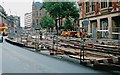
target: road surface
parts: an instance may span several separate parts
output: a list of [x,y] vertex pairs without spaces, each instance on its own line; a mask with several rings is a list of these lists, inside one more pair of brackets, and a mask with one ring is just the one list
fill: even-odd
[[2,43],[0,43],[0,74],[2,74]]
[[91,68],[86,67],[79,64],[72,63],[67,61],[63,61],[62,59],[62,61],[59,59],[52,58],[49,56],[47,56],[37,53],[24,49],[26,48],[21,48],[10,44],[6,42],[5,42],[1,44],[0,45],[0,50],[2,50],[2,72],[5,73],[103,73],[103,72],[91,69]]

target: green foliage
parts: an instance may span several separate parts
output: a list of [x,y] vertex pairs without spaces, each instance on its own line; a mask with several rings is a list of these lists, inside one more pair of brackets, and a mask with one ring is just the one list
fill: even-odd
[[44,8],[48,11],[53,18],[61,17],[62,18],[67,18],[71,16],[71,17],[76,19],[79,18],[79,11],[76,7],[76,6],[75,2],[44,2],[43,5],[44,3],[43,8]]
[[44,2],[43,5],[43,9],[44,7],[47,11],[48,13],[49,11],[50,17],[51,15],[54,19],[55,20],[57,18],[66,18],[67,19],[64,25],[64,29],[67,30],[73,30],[74,28],[72,24],[74,22],[70,22],[72,21],[68,19],[73,18],[75,20],[77,20],[79,17],[79,9],[77,9],[75,2]]
[[53,28],[55,25],[54,19],[53,18],[46,14],[47,15],[44,15],[41,19],[41,20],[40,24],[42,28]]
[[65,22],[64,26],[64,30],[74,30],[74,27],[69,19]]

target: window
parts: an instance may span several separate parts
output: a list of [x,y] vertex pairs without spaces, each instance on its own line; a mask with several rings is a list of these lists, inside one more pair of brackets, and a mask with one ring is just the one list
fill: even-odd
[[33,27],[35,25],[35,21],[33,19]]
[[36,23],[38,26],[38,19],[36,19]]
[[102,0],[101,3],[101,8],[106,8],[107,6],[107,0]]
[[32,16],[35,16],[35,13],[32,13]]
[[95,11],[95,2],[90,3],[92,4],[92,11]]
[[109,2],[109,7],[112,7],[112,2]]
[[40,17],[41,15],[41,10],[40,12]]
[[90,9],[90,3],[88,2],[86,2],[86,13],[88,13]]
[[36,11],[36,17],[38,17],[38,11]]

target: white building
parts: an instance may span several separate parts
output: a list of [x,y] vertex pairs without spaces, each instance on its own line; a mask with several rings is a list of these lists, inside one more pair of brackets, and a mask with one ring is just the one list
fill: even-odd
[[30,33],[32,32],[31,28],[32,30],[32,12],[28,13],[26,13],[25,16],[25,30]]
[[28,13],[26,13],[25,16],[25,27],[30,28],[32,27],[32,12]]

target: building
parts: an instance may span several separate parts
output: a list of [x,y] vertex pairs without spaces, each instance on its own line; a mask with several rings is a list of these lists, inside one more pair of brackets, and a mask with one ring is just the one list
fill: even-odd
[[22,31],[21,32],[22,28],[20,24],[20,17],[18,16],[14,16],[14,22],[15,34],[19,35],[23,32]]
[[20,27],[20,17],[18,16],[14,16],[14,26],[16,27]]
[[8,26],[8,30],[7,30],[9,33],[8,37],[10,38],[14,38],[16,34],[21,34],[22,30],[21,32],[22,27],[20,25],[20,17],[19,16],[9,15],[11,16],[7,16],[6,22]]
[[26,13],[25,16],[25,27],[24,28],[26,32],[27,30],[27,33],[32,33],[33,32],[32,29],[32,12],[28,13]]
[[6,14],[6,13],[3,7],[0,5],[0,24],[1,26],[3,22],[4,23],[5,22]]
[[28,13],[26,13],[25,16],[25,27],[27,28],[31,28],[32,26],[32,12]]
[[46,12],[46,10],[45,9],[41,9],[41,7],[44,5],[42,3],[38,2],[33,2],[32,7],[32,27],[35,28],[39,28],[40,29],[41,28],[40,23],[41,18]]
[[[5,11],[3,7],[0,5],[0,35],[3,31],[3,28],[2,27],[6,25],[5,22],[6,16],[7,16]],[[5,29],[4,28],[4,30],[5,30]]]
[[91,33],[93,38],[98,38],[96,37],[103,38],[118,39],[120,39],[120,20],[119,22],[120,18],[120,2],[119,2],[116,0],[104,0],[104,3],[103,0],[97,0],[95,3],[94,0],[86,0],[88,1],[82,0],[82,2],[78,2],[80,7],[81,12],[80,13],[80,17],[79,22],[80,26],[84,27],[88,32],[89,33]]

